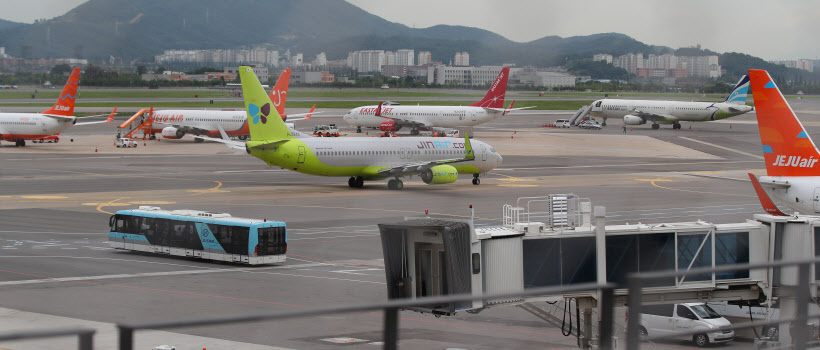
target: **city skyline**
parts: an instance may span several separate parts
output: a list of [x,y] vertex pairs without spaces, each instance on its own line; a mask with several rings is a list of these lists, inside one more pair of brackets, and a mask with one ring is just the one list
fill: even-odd
[[[596,0],[579,3],[571,2],[524,0],[513,0],[508,2],[452,0],[447,2],[419,0],[413,5],[375,0],[345,0],[355,6],[387,20],[418,28],[424,28],[440,24],[468,26],[488,30],[518,42],[526,42],[553,35],[567,37],[612,32],[623,33],[647,44],[668,46],[674,48],[695,46],[699,44],[704,48],[719,52],[740,52],[771,60],[820,58],[820,45],[806,45],[804,35],[820,30],[820,23],[814,20],[813,14],[820,12],[820,3],[791,0],[773,2],[728,0],[719,2],[696,0],[681,3],[644,0],[627,0],[611,2]],[[58,17],[87,0],[0,0],[0,5],[4,10],[0,18],[17,22],[32,23],[35,19]]]

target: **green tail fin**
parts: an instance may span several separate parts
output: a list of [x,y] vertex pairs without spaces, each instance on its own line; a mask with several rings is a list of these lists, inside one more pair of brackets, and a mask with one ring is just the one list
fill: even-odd
[[465,159],[469,160],[473,160],[475,159],[475,155],[472,148],[468,133],[464,133],[465,147]]
[[239,66],[239,73],[242,84],[242,88],[245,104],[250,135],[253,141],[277,141],[294,138],[270,100],[250,66]]

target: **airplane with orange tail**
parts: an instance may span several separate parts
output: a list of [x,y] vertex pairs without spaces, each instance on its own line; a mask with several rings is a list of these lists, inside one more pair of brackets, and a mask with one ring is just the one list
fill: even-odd
[[[164,139],[180,139],[187,134],[215,137],[221,137],[220,128],[229,136],[235,136],[244,141],[250,134],[245,111],[241,110],[233,111],[211,110],[158,110],[153,112],[153,122],[150,134],[161,134]],[[308,120],[314,112],[315,104],[308,113],[286,115],[284,112],[291,70],[286,68],[280,76],[269,96],[275,107],[282,117],[283,121]],[[195,142],[202,142],[203,138],[195,138]]]
[[798,212],[809,214],[820,213],[820,165],[817,164],[820,159],[820,153],[812,140],[769,74],[764,70],[749,70],[751,85],[766,168],[766,175],[755,178],[753,174],[749,174],[764,208],[769,213],[775,215],[784,215],[774,204],[766,193]]
[[77,123],[78,117],[73,116],[80,76],[80,68],[76,67],[72,72],[55,105],[49,109],[40,113],[0,113],[0,140],[15,141],[16,146],[21,147],[25,146],[27,140],[52,140],[56,142],[60,139],[53,136],[74,125],[84,125],[110,122],[116,113],[116,107],[106,121],[101,121]]

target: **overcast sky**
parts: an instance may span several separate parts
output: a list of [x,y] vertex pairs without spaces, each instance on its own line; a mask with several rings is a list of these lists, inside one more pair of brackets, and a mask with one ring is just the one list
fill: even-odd
[[[816,37],[820,30],[820,22],[816,19],[820,11],[820,1],[798,0],[765,1],[757,0],[693,0],[681,1],[659,0],[593,0],[571,1],[537,0],[417,0],[407,1],[371,0],[346,0],[358,7],[391,21],[422,28],[440,24],[461,25],[482,28],[495,32],[515,41],[525,42],[551,35],[564,37],[609,32],[623,33],[647,44],[663,45],[675,48],[700,44],[704,47],[719,52],[741,52],[768,59],[820,58],[820,44]],[[86,0],[0,0],[0,18],[29,24],[38,18],[52,18],[63,14]]]

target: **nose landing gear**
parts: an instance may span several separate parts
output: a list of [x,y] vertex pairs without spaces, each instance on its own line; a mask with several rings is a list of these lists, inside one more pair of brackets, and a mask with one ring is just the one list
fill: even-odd
[[479,176],[478,174],[474,174],[472,181],[472,184],[475,185],[480,185],[480,181]]

